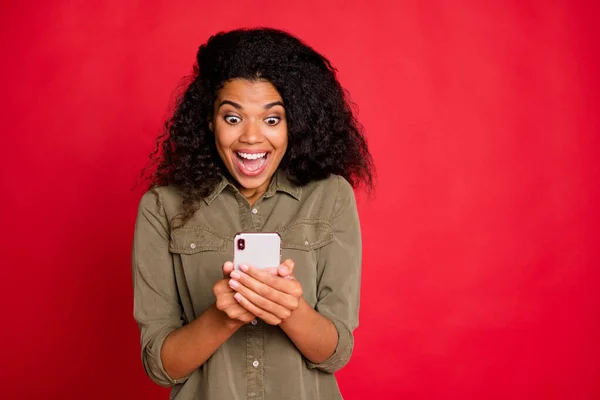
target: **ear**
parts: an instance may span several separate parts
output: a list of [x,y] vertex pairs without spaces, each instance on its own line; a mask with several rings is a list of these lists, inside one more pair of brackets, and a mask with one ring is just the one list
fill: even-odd
[[210,131],[214,133],[213,124],[212,120],[211,120],[208,125],[209,125],[209,127]]

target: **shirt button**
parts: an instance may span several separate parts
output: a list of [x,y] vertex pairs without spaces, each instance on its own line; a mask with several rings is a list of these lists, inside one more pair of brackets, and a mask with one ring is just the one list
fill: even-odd
[[253,208],[251,212],[254,214],[257,214],[258,212],[259,211],[255,208]]
[[257,325],[258,321],[255,319],[251,321],[251,324],[255,326]]
[[259,366],[259,362],[256,360],[254,360],[252,364],[255,368]]
[[195,243],[191,243],[190,246],[191,249],[195,249],[196,248],[196,244]]

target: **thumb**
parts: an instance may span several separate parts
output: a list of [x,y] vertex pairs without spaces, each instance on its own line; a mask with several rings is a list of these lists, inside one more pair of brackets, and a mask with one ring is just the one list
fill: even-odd
[[295,262],[291,259],[286,259],[278,268],[278,274],[283,277],[291,276],[293,273],[295,266]]
[[223,272],[223,277],[225,278],[229,278],[230,273],[232,272],[234,268],[234,264],[232,262],[228,261],[224,263],[222,268]]

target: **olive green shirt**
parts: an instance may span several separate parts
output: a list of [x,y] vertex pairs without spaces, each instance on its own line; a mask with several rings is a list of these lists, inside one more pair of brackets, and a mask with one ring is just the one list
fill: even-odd
[[[195,399],[212,400],[257,399],[272,400],[295,399],[341,399],[334,374],[349,361],[353,346],[353,331],[358,325],[359,292],[361,263],[361,241],[359,223],[353,191],[348,182],[338,175],[300,187],[290,183],[283,172],[277,171],[264,195],[252,206],[226,178],[202,201],[199,209],[182,227],[171,228],[173,218],[182,212],[181,194],[176,188],[167,186],[155,188],[146,193],[141,200],[136,223],[133,250],[134,315],[140,329],[143,366],[150,378],[162,386],[172,386],[171,399]],[[234,234],[241,232],[278,232],[282,239],[282,259],[292,258],[295,262],[294,276],[302,285],[304,299],[321,314],[332,321],[338,331],[338,342],[334,354],[324,362],[316,364],[306,360],[281,328],[255,320],[239,329],[199,368],[183,379],[174,380],[164,370],[160,356],[161,345],[169,333],[195,319],[216,301],[211,287],[222,277],[222,264],[232,259]]]

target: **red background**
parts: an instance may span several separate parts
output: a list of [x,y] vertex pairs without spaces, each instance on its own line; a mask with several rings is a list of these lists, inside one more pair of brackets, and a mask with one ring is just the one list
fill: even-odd
[[599,224],[599,30],[597,2],[540,1],[322,1],[284,2],[236,1],[89,1],[50,1],[1,3],[2,167],[2,305],[0,397],[7,399],[45,398],[52,399],[166,399],[168,394],[145,378],[140,359],[137,328],[132,317],[130,247],[140,188],[131,190],[162,125],[173,90],[191,69],[197,46],[216,31],[244,26],[269,25],[295,33],[330,58],[359,108],[378,169],[379,183],[374,200],[358,199],[364,234],[364,265],[361,316],[353,359],[337,376],[345,399],[600,399]]

